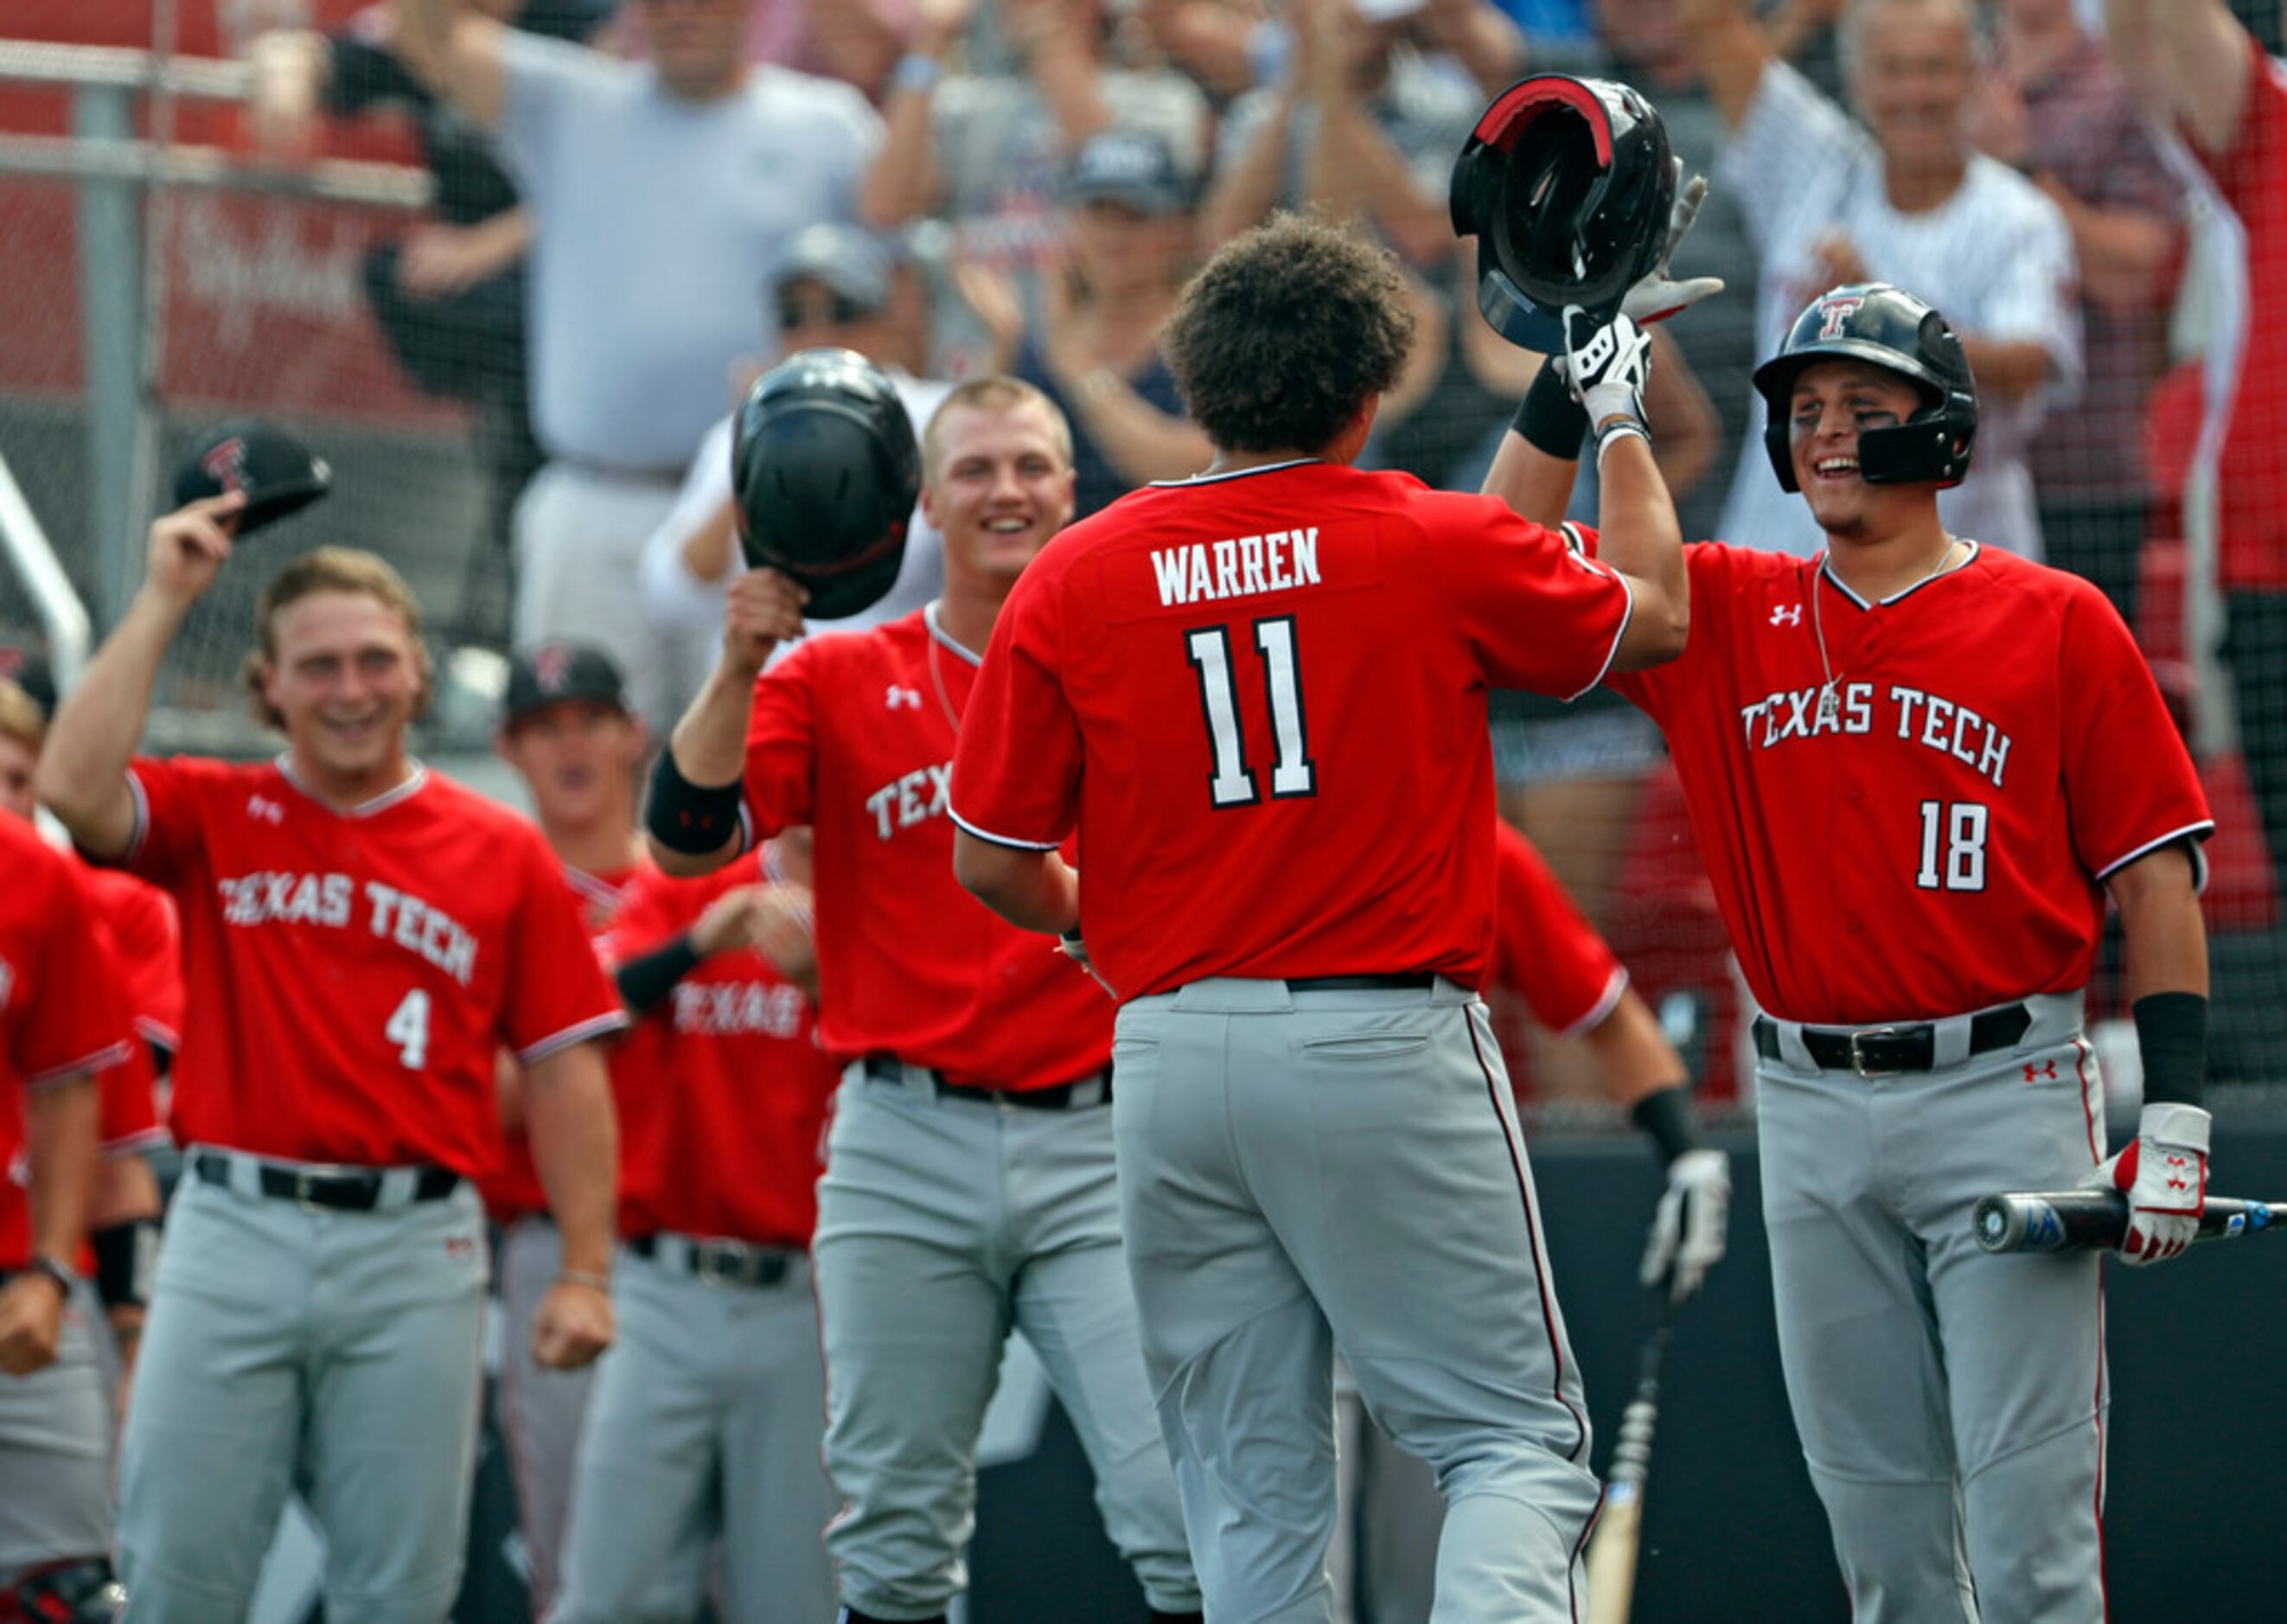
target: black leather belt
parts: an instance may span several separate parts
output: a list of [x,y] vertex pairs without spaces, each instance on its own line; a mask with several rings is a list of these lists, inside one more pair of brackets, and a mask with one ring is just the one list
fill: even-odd
[[[380,1204],[384,1171],[372,1168],[320,1168],[258,1161],[258,1189],[265,1197],[292,1200],[301,1205],[344,1210],[372,1211]],[[417,1203],[444,1199],[459,1187],[460,1176],[446,1168],[431,1166],[416,1169],[409,1200]],[[192,1158],[193,1170],[203,1183],[230,1187],[232,1158],[218,1152],[200,1152]]]
[[1372,975],[1347,975],[1286,979],[1285,984],[1290,993],[1320,991],[1335,992],[1385,990],[1428,990],[1435,986],[1436,977],[1431,972]]
[[800,1252],[732,1240],[702,1240],[690,1237],[648,1234],[633,1237],[627,1243],[631,1253],[681,1270],[710,1284],[759,1288],[782,1285]]
[[[1865,1078],[1933,1070],[1935,1064],[1935,1026],[1932,1022],[1856,1028],[1800,1028],[1804,1047],[1814,1064],[1823,1070],[1850,1072]],[[1971,1018],[1968,1053],[1972,1056],[2014,1047],[2030,1027],[2032,1017],[2029,1007],[2021,1002],[1980,1012]],[[1782,1058],[1777,1026],[1768,1017],[1758,1016],[1753,1027],[1756,1050],[1764,1059]]]
[[911,1067],[892,1055],[867,1055],[862,1065],[868,1078],[905,1086],[916,1071],[927,1076],[935,1097],[980,1102],[1030,1110],[1056,1111],[1086,1108],[1109,1104],[1112,1098],[1111,1066],[1069,1082],[1024,1090],[1011,1090],[950,1083],[935,1069]]

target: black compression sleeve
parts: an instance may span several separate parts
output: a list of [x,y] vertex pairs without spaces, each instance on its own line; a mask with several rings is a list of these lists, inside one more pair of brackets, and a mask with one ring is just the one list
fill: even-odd
[[1573,399],[1570,390],[1549,363],[1545,360],[1522,400],[1511,425],[1529,443],[1547,455],[1566,461],[1578,461],[1590,425],[1585,407]]
[[651,953],[620,965],[614,978],[622,1001],[636,1016],[645,1015],[701,961],[689,932],[682,933]]
[[1689,1084],[1679,1083],[1661,1088],[1638,1100],[1631,1109],[1631,1120],[1653,1140],[1664,1162],[1671,1162],[1701,1144]]
[[648,831],[663,845],[673,851],[696,856],[708,856],[721,850],[739,828],[743,788],[742,778],[717,786],[694,786],[678,771],[671,747],[661,751],[653,772],[645,820]]
[[2143,1073],[2143,1100],[2147,1103],[2180,1103],[2200,1106],[2204,1099],[2209,1000],[2200,994],[2180,992],[2151,994],[2136,1001],[2133,1009]]
[[100,1299],[108,1308],[147,1306],[153,1291],[161,1231],[156,1217],[128,1219],[93,1232],[91,1241],[96,1262],[96,1281]]

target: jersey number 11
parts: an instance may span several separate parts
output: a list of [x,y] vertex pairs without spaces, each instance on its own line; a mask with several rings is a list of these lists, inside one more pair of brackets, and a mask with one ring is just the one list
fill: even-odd
[[[1189,660],[1196,673],[1213,758],[1209,796],[1217,809],[1257,804],[1262,795],[1246,758],[1230,625],[1216,625],[1192,630],[1184,635]],[[1290,614],[1253,622],[1253,639],[1263,669],[1276,757],[1271,768],[1270,794],[1272,799],[1307,797],[1316,794],[1315,765],[1310,752],[1295,647],[1295,619]]]

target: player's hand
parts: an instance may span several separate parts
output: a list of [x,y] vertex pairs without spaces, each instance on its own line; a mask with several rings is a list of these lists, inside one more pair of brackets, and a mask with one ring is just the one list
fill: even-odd
[[1667,1185],[1656,1208],[1640,1270],[1640,1282],[1649,1288],[1665,1285],[1670,1302],[1680,1303],[1697,1293],[1709,1270],[1726,1255],[1730,1181],[1728,1153],[1702,1147],[1678,1155],[1667,1167]]
[[1839,285],[1861,283],[1873,280],[1872,273],[1849,237],[1837,227],[1822,233],[1810,246],[1817,292]]
[[1644,420],[1642,396],[1649,378],[1650,340],[1625,313],[1602,323],[1577,305],[1564,310],[1567,360],[1574,397],[1587,408],[1592,428],[1599,428],[1614,417],[1628,417],[1640,424]]
[[15,1378],[28,1375],[51,1364],[58,1357],[64,1311],[63,1294],[54,1280],[44,1274],[28,1270],[0,1287],[0,1372]]
[[613,1343],[615,1336],[615,1315],[609,1295],[590,1284],[558,1279],[553,1283],[534,1311],[531,1329],[531,1349],[534,1362],[545,1370],[575,1370],[590,1364]]
[[1674,255],[1690,230],[1706,194],[1709,185],[1704,174],[1683,180],[1684,166],[1681,158],[1673,160],[1679,184],[1661,256],[1653,268],[1629,288],[1624,297],[1621,313],[1642,327],[1667,319],[1723,289],[1726,284],[1720,277],[1701,277],[1676,281],[1669,266]]
[[218,496],[199,499],[154,520],[150,527],[146,559],[146,584],[174,607],[186,607],[209,590],[231,553],[237,517],[246,503],[243,491],[231,491]]
[[2179,1256],[2193,1242],[2204,1204],[2211,1114],[2200,1107],[2177,1103],[2149,1103],[2142,1106],[2136,1139],[2093,1171],[2086,1183],[2127,1193],[2131,1220],[2117,1254],[2128,1264],[2141,1266]]
[[772,568],[756,568],[740,573],[727,590],[724,640],[724,660],[733,669],[748,675],[759,674],[778,643],[800,638],[804,630],[801,611],[810,598],[807,590],[791,578]]

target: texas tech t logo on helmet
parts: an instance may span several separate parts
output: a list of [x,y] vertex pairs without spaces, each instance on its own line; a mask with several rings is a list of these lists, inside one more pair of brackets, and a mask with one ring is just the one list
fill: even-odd
[[1493,99],[1478,120],[1452,171],[1448,205],[1456,232],[1478,238],[1479,305],[1488,323],[1511,342],[1545,353],[1560,352],[1564,341],[1562,311],[1577,305],[1602,321],[1618,313],[1628,288],[1658,264],[1674,200],[1677,168],[1658,113],[1636,90],[1616,81],[1543,74],[1521,81]]
[[1860,477],[1869,484],[1934,483],[1946,487],[1961,483],[1968,470],[1979,418],[1974,379],[1959,339],[1940,312],[1919,297],[1887,283],[1872,282],[1836,287],[1811,302],[1793,321],[1779,353],[1758,368],[1753,380],[1767,406],[1766,449],[1783,489],[1799,490],[1792,460],[1792,396],[1796,379],[1806,368],[1822,360],[1856,359],[1901,375],[1917,385],[1926,403],[1903,424],[1861,431],[1857,450]]

